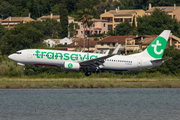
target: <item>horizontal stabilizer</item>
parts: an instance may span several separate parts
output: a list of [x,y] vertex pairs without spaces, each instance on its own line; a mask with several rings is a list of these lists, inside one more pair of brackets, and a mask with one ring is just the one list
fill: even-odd
[[172,59],[172,57],[168,58],[165,58],[161,59],[151,60],[151,62],[157,62],[164,61],[170,59]]

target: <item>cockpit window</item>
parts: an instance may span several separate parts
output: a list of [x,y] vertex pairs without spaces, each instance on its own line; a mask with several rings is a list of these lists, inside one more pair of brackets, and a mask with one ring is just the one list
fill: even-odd
[[16,52],[16,54],[22,54],[22,52]]

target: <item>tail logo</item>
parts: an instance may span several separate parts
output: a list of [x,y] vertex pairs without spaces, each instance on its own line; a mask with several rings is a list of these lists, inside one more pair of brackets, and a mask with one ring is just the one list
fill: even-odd
[[154,47],[154,52],[158,55],[162,54],[163,50],[162,48],[158,53],[157,48],[157,46],[162,46],[162,44],[158,42],[160,41],[158,40],[157,39],[156,44],[157,45],[153,44],[150,46]]
[[166,46],[167,41],[165,40],[166,39],[160,36],[157,38],[156,39],[156,40],[151,43],[151,44],[147,49],[148,52],[151,57],[158,59],[162,58],[164,50]]

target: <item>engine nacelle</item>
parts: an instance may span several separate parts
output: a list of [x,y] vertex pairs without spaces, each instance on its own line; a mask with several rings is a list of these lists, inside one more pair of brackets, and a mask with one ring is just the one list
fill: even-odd
[[63,66],[62,70],[67,71],[79,71],[80,67],[79,63],[71,62],[64,62],[64,68]]

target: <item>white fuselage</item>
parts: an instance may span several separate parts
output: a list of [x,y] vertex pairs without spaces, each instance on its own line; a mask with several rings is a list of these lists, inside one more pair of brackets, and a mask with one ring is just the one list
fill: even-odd
[[[20,63],[21,64],[40,65],[45,66],[50,66],[63,67],[64,63],[68,61],[69,62],[74,62],[78,63],[82,61],[86,61],[92,59],[94,59],[100,57],[105,56],[105,54],[89,53],[82,52],[66,51],[57,50],[37,49],[24,49],[26,50],[21,50],[16,53],[10,55],[9,58],[16,62]],[[116,55],[112,56],[114,57],[110,57],[106,59],[105,58],[103,65],[101,65],[100,64],[99,69],[104,70],[124,71],[135,70],[139,70],[147,68],[150,68],[161,65],[163,63],[162,61],[152,62],[151,61],[151,60],[146,58],[133,56],[129,55],[130,56]]]

